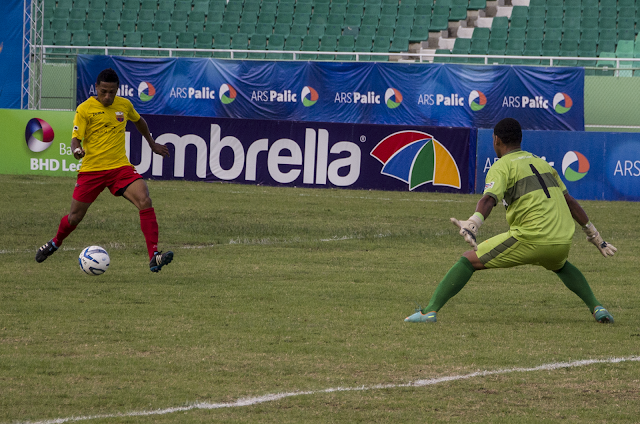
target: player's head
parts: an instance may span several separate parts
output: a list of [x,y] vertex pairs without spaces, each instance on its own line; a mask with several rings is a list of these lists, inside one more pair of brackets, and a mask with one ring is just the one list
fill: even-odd
[[114,101],[119,85],[119,78],[116,72],[112,68],[108,68],[100,72],[96,80],[96,86],[97,100],[105,106],[110,106]]
[[500,158],[509,151],[520,148],[522,137],[522,132],[521,127],[518,121],[512,118],[506,118],[495,124],[493,136],[493,146],[497,156]]
[[498,137],[504,144],[511,146],[520,146],[522,139],[522,131],[521,127],[519,123],[516,119],[510,118],[504,118],[495,125],[494,130],[494,135]]

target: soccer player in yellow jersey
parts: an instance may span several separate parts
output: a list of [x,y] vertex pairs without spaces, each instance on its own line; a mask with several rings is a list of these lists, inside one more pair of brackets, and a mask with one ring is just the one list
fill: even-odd
[[118,73],[111,69],[105,69],[97,76],[96,89],[97,96],[91,97],[77,107],[71,143],[71,148],[76,159],[83,159],[79,171],[69,214],[62,218],[56,236],[39,248],[36,254],[36,261],[40,263],[55,252],[82,220],[91,205],[102,191],[107,187],[114,196],[122,196],[138,207],[142,231],[145,239],[150,260],[150,271],[157,272],[172,261],[174,253],[170,251],[163,253],[158,251],[158,225],[147,185],[126,157],[125,140],[125,129],[127,121],[132,121],[148,143],[154,153],[166,157],[170,154],[167,147],[156,143],[150,133],[147,123],[137,112],[129,100],[116,96],[119,85]]
[[[514,119],[505,118],[494,127],[493,144],[498,159],[487,173],[484,194],[478,203],[474,214],[467,221],[450,220],[460,229],[460,233],[473,249],[464,253],[460,259],[448,272],[438,286],[427,307],[406,318],[405,322],[436,322],[436,312],[463,288],[475,271],[493,268],[506,268],[527,264],[541,266],[556,273],[565,285],[582,299],[589,308],[596,321],[602,323],[613,323],[613,317],[595,297],[583,274],[567,260],[575,227],[574,220],[581,226],[589,242],[593,243],[605,257],[613,256],[618,249],[603,240],[578,202],[570,195],[555,169],[544,160],[528,152],[521,150],[522,131],[519,122]],[[492,237],[477,246],[476,241],[477,231],[497,203],[502,203],[507,207],[506,217],[510,227],[509,232]]]

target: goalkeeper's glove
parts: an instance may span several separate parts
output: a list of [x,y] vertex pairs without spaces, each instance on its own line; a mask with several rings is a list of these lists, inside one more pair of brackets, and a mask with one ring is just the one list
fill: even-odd
[[468,242],[474,250],[477,250],[477,244],[476,240],[477,232],[479,228],[482,224],[484,220],[482,216],[478,211],[467,220],[465,221],[460,221],[455,218],[450,218],[451,222],[455,225],[460,229],[459,234],[463,236],[466,242]]
[[610,244],[604,241],[595,227],[591,222],[589,222],[581,228],[587,236],[587,241],[588,241],[595,245],[604,257],[613,256],[617,252],[617,248]]

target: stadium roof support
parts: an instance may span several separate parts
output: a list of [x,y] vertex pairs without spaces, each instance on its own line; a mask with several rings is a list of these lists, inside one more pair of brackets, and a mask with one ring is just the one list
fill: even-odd
[[44,13],[44,0],[24,0],[23,5],[23,30],[22,63],[21,109],[39,109],[41,104],[41,89],[42,73],[43,51],[42,47],[43,43]]

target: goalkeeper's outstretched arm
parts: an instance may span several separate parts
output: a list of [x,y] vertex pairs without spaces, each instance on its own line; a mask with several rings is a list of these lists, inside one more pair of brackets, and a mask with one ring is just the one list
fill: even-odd
[[567,193],[565,193],[565,199],[570,210],[572,216],[575,221],[580,224],[587,237],[587,241],[588,241],[595,245],[604,257],[612,256],[617,252],[617,248],[603,240],[596,228],[590,221],[586,213],[577,200]]
[[492,209],[497,204],[494,198],[488,195],[484,195],[477,204],[475,213],[466,221],[460,221],[455,218],[450,218],[451,222],[459,228],[460,230],[459,234],[463,236],[466,242],[468,242],[474,250],[477,250],[477,243],[476,238],[478,229],[489,215]]

